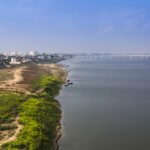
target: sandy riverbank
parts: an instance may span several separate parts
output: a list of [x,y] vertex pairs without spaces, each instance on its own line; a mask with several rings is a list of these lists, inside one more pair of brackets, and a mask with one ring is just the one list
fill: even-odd
[[[11,78],[5,81],[4,80],[2,85],[1,83],[1,86],[6,87],[10,88],[9,89],[14,88],[22,89],[30,94],[31,94],[32,89],[31,85],[33,80],[39,76],[44,75],[50,75],[55,76],[62,79],[64,81],[66,80],[67,76],[67,72],[63,66],[58,64],[41,64],[35,65],[31,65],[18,68],[14,69],[13,67],[12,71],[10,67],[10,71],[12,72],[13,76],[11,76]],[[15,140],[22,127],[18,122],[18,115],[15,121],[15,123],[17,127],[12,135],[8,137],[8,135],[5,136],[3,140],[0,141],[1,143],[1,145],[8,142],[13,141]],[[60,124],[59,124],[56,130],[57,131],[57,135],[55,139],[54,140],[55,144],[53,145],[58,148],[57,143],[61,135],[60,128]],[[7,90],[9,91],[7,88],[4,90],[8,91]]]
[[3,132],[0,134],[4,134],[5,133],[5,134],[4,138],[0,141],[0,146],[6,143],[11,142],[16,140],[18,134],[23,127],[22,125],[18,123],[19,117],[17,117],[13,123],[16,127],[15,132],[14,130],[12,136],[7,136],[10,134],[6,132],[8,131],[4,131],[4,133]]

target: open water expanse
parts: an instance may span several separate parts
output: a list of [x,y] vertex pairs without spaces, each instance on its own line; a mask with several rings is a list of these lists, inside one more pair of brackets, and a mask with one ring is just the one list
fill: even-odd
[[59,142],[60,147],[59,150],[150,150],[150,63],[144,62],[112,62],[108,61],[92,62],[80,62],[80,60],[76,63],[69,61],[64,63],[69,64],[68,71],[69,69],[69,76],[68,78],[72,80],[74,84],[67,87],[63,87],[60,96],[58,97],[62,106],[63,114],[62,122],[63,130],[62,128],[63,135]]

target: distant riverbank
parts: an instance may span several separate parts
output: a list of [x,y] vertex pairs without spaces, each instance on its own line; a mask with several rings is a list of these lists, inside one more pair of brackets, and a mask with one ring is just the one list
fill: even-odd
[[[6,101],[5,105],[9,107],[4,109],[1,113],[3,116],[9,112],[9,116],[6,116],[0,123],[0,127],[2,135],[0,138],[2,149],[18,149],[22,148],[35,150],[40,148],[45,149],[55,149],[58,139],[60,135],[58,135],[58,130],[60,127],[61,111],[59,101],[55,100],[55,96],[59,93],[59,91],[67,76],[67,72],[63,66],[58,64],[41,64],[37,65],[33,64],[22,68],[17,68],[11,75],[10,80],[6,81],[2,81],[5,86],[23,89],[29,93],[24,95],[21,93],[18,94],[22,97],[19,101],[13,101],[13,105],[10,105],[12,101],[12,95],[8,94],[5,88],[5,92],[1,91],[1,96],[5,98],[0,99],[0,104],[2,104]],[[9,110],[15,108],[15,114]],[[18,93],[16,90],[16,95],[13,95],[14,100]],[[8,81],[13,84],[8,85]],[[11,79],[14,82],[10,82]],[[12,94],[15,92],[12,90]],[[9,70],[9,72],[13,70]],[[2,105],[0,107],[4,107]]]

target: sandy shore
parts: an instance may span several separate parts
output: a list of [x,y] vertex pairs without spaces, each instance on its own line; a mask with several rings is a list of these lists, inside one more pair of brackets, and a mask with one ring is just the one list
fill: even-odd
[[23,81],[23,78],[22,73],[24,68],[25,70],[25,67],[20,67],[22,68],[15,69],[13,75],[14,73],[13,77],[14,78],[6,81],[5,82],[4,84],[8,86],[11,86],[20,82]]
[[[3,82],[0,87],[0,90],[10,91],[14,89],[17,91],[16,89],[20,90],[25,91],[27,95],[31,94],[31,90],[30,92],[31,86],[30,88],[31,81],[33,81],[37,76],[42,75],[52,75],[62,79],[64,82],[66,79],[68,74],[64,66],[57,64],[39,64],[37,65],[20,67],[20,68],[13,69],[11,70],[13,73],[13,77],[10,79]],[[16,124],[17,128],[16,128],[14,133],[11,137],[7,137],[0,141],[0,145],[2,145],[2,144],[16,140],[16,138],[22,127],[23,126],[18,123],[18,117],[17,117],[14,123]],[[60,122],[56,128],[56,130],[57,134],[55,140],[54,138],[54,142],[55,150],[58,150],[58,141],[60,138],[62,133],[61,132],[61,127]]]
[[[17,126],[17,127],[14,132],[14,133],[11,137],[7,137],[7,136],[2,140],[0,142],[0,146],[6,143],[11,142],[16,140],[18,134],[23,127],[22,125],[18,123],[19,117],[17,117],[13,123],[13,124]],[[5,132],[5,131],[4,130],[4,132]]]
[[49,73],[53,75],[54,76],[58,76],[56,77],[63,79],[61,80],[65,81],[68,75],[68,73],[64,66],[59,64],[38,64],[38,66],[45,68],[45,69],[51,71]]
[[17,92],[23,94],[27,95],[32,94],[27,90],[26,90],[20,86],[19,85],[20,82],[24,80],[22,73],[23,73],[23,71],[27,68],[25,67],[19,67],[21,68],[12,69],[11,71],[13,75],[12,74],[12,78],[4,81],[3,82],[0,86],[0,90],[3,91]]

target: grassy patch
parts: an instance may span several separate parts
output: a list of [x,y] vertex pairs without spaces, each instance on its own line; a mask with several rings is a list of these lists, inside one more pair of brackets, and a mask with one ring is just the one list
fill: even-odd
[[0,124],[5,123],[7,123],[12,122],[17,115],[19,111],[19,105],[23,102],[25,97],[21,95],[17,94],[16,94],[10,93],[12,94],[0,94]]
[[33,97],[31,97],[20,105],[19,116],[20,117],[19,122],[24,126],[23,128],[18,135],[17,140],[3,145],[2,149],[7,150],[49,150],[53,149],[53,142],[56,135],[56,128],[59,122],[61,115],[61,111],[59,107],[59,103],[54,99],[54,97],[58,92],[61,86],[62,82],[61,80],[52,76],[42,76],[40,77],[34,81],[33,86],[34,91],[37,91],[43,89],[41,93],[40,94]]
[[33,91],[35,92],[43,89],[43,93],[41,94],[47,94],[52,97],[53,97],[58,94],[59,91],[61,87],[62,82],[63,84],[62,80],[59,79],[55,77],[46,75],[45,75],[38,77],[33,83]]

